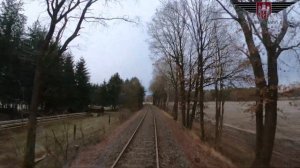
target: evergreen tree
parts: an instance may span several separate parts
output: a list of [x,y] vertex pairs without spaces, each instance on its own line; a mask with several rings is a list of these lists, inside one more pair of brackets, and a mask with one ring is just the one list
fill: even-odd
[[22,47],[22,51],[20,54],[20,64],[21,62],[20,69],[20,79],[22,86],[22,97],[23,103],[29,105],[30,103],[32,91],[34,74],[36,60],[38,48],[41,47],[41,44],[44,39],[46,34],[45,30],[41,25],[39,21],[35,21],[32,26],[28,28],[27,36],[24,40]]
[[69,54],[68,53],[64,59],[63,70],[63,85],[64,95],[63,93],[65,107],[70,111],[70,112],[74,110],[75,106],[74,102],[75,100],[75,93],[76,85],[75,80],[74,63],[72,55]]
[[1,104],[11,104],[14,103],[15,105],[21,96],[21,84],[19,80],[20,76],[20,60],[18,57],[21,47],[22,42],[21,38],[24,33],[24,26],[26,21],[26,17],[22,14],[23,6],[23,2],[16,0],[6,0],[1,2],[0,15],[0,98]]
[[145,90],[143,86],[141,84],[138,78],[135,77],[130,80],[126,79],[123,85],[122,86],[122,90],[120,96],[120,104],[128,108],[134,109],[138,109],[142,107],[143,105],[144,98],[145,94]]
[[55,44],[53,44],[55,43],[51,44],[51,49],[49,52],[49,54],[44,57],[43,64],[43,75],[42,77],[44,82],[42,83],[43,93],[42,95],[43,99],[42,103],[43,103],[45,107],[45,111],[52,111],[56,113],[56,112],[63,111],[64,101],[63,93],[65,92],[63,88],[63,55],[59,55],[57,51],[59,47]]
[[108,91],[109,99],[109,103],[112,107],[115,110],[118,103],[119,96],[121,92],[122,84],[123,82],[118,73],[117,73],[113,75],[110,79],[108,83],[107,89]]
[[87,69],[86,68],[86,64],[83,58],[82,57],[76,65],[75,77],[76,87],[76,110],[82,111],[80,110],[86,110],[90,102],[89,96],[89,87],[90,89],[89,80],[89,74]]

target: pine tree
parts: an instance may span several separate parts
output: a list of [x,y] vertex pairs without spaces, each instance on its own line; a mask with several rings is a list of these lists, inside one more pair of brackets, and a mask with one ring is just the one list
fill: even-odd
[[89,74],[87,69],[86,68],[86,64],[84,59],[82,57],[76,65],[75,77],[76,87],[76,110],[80,111],[82,110],[86,110],[88,105],[89,105],[90,101],[89,88],[90,90],[89,78]]
[[108,89],[109,100],[109,104],[111,105],[114,110],[115,110],[118,103],[119,96],[121,92],[122,84],[123,82],[118,73],[117,73],[113,75],[110,79],[108,83],[107,89]]
[[122,88],[120,96],[120,104],[124,106],[125,107],[133,109],[138,109],[142,107],[143,105],[144,98],[145,94],[145,90],[143,86],[141,84],[138,78],[135,77],[131,79],[130,80],[126,79],[122,86]]
[[43,75],[42,77],[44,82],[42,84],[43,91],[42,94],[43,101],[41,102],[43,103],[45,107],[45,111],[49,112],[53,111],[55,113],[59,112],[64,110],[64,97],[62,96],[65,91],[63,88],[64,83],[63,78],[63,55],[59,55],[57,51],[58,51],[58,46],[55,44],[51,44],[51,50],[52,50],[49,54],[45,56],[43,62],[42,61],[43,67]]
[[24,26],[26,21],[26,17],[22,13],[23,2],[16,0],[6,0],[2,1],[0,11],[0,56],[0,98],[1,104],[16,104],[18,100],[21,96],[21,84],[19,80],[20,74],[20,60],[18,57],[21,47],[22,42],[21,38],[24,33]]
[[45,30],[41,25],[39,21],[35,21],[32,26],[28,28],[28,31],[26,37],[23,42],[22,49],[21,53],[19,54],[20,58],[20,64],[21,62],[20,69],[20,79],[22,86],[22,97],[23,103],[29,105],[30,103],[32,92],[34,73],[37,55],[38,55],[37,51],[45,37]]
[[72,55],[69,54],[68,53],[64,59],[63,70],[63,88],[64,92],[63,96],[64,98],[64,102],[66,109],[70,112],[72,112],[74,110],[75,106],[74,102],[75,100],[75,93],[76,89],[75,76],[74,67],[74,63]]

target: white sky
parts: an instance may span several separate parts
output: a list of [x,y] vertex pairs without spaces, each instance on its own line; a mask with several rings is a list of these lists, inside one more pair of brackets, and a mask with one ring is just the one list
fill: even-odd
[[[147,32],[147,24],[151,19],[160,4],[160,0],[120,0],[110,4],[102,6],[105,0],[99,0],[99,3],[95,5],[91,13],[97,16],[100,12],[105,16],[123,16],[125,15],[133,19],[139,17],[140,20],[138,25],[119,21],[115,21],[109,22],[109,26],[104,26],[93,23],[84,24],[79,37],[72,42],[69,48],[77,60],[82,56],[86,61],[90,74],[92,83],[102,83],[104,79],[107,81],[113,73],[118,72],[123,79],[135,76],[139,78],[147,90],[152,77],[152,62],[150,59],[150,52],[146,40],[149,39]],[[45,5],[44,0],[23,0],[25,9],[24,13],[27,17],[27,25],[29,26],[38,19],[46,26],[48,22],[48,18]],[[300,77],[299,64],[294,62],[296,60],[288,59],[288,55],[284,57],[280,57],[287,63],[292,63],[288,66],[281,64],[279,73],[280,75],[280,84],[286,84],[293,83],[299,80]]]
[[[148,39],[147,30],[147,24],[151,19],[160,3],[159,0],[120,0],[119,3],[110,3],[104,7],[101,3],[105,0],[99,0],[100,3],[96,4],[92,12],[97,16],[100,12],[105,16],[127,16],[134,19],[139,18],[139,24],[128,23],[121,21],[110,21],[108,26],[103,26],[99,24],[91,23],[85,23],[79,37],[71,43],[69,48],[77,60],[81,57],[85,58],[90,74],[92,83],[102,83],[104,79],[107,81],[114,73],[118,72],[123,79],[135,76],[139,78],[147,90],[152,76],[152,63],[149,56],[150,54],[146,40]],[[43,0],[24,0],[24,13],[27,17],[27,25],[29,26],[38,19],[43,23],[47,24],[48,18],[46,11],[46,7]]]

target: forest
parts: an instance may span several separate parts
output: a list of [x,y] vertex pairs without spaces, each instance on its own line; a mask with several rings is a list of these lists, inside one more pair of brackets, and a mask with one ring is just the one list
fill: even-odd
[[[88,110],[88,104],[107,106],[112,106],[114,110],[119,104],[133,108],[140,108],[142,104],[144,93],[144,89],[138,78],[126,79],[124,82],[117,73],[110,78],[108,83],[104,82],[100,85],[91,83],[89,74],[86,63],[83,57],[74,62],[74,57],[71,52],[59,53],[59,49],[63,44],[52,39],[48,50],[48,54],[44,57],[41,63],[44,69],[42,76],[41,97],[39,109],[39,115],[50,115],[69,112],[80,112]],[[47,33],[46,27],[37,20],[33,25],[26,27],[26,16],[22,14],[23,4],[21,1],[13,0],[7,0],[2,2],[1,6],[0,29],[0,91],[0,114],[3,119],[14,119],[27,117],[32,96],[33,82],[37,59],[41,45]]]

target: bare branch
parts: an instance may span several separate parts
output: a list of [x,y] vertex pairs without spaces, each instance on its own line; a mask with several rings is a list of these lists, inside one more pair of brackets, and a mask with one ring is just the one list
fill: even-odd
[[56,36],[56,38],[55,43],[58,44],[62,37],[62,35],[66,27],[68,20],[67,15],[64,19],[64,23],[60,29],[59,30]]
[[227,13],[228,14],[232,17],[232,19],[236,20],[237,22],[238,20],[238,18],[225,7],[220,1],[221,0],[216,0],[220,5]]
[[280,43],[286,34],[286,33],[288,29],[288,24],[287,15],[286,11],[283,11],[283,20],[281,31],[276,39],[274,43],[275,45],[279,46]]
[[64,9],[66,8],[63,9],[61,13],[59,19],[58,17],[58,22],[64,18],[78,6],[85,1],[76,0],[78,1],[72,6],[73,2],[73,0],[70,2],[69,3],[68,8],[66,12],[64,14]]
[[[85,17],[84,20],[88,22],[95,22],[108,21],[119,20],[123,21],[137,24],[138,22],[135,21],[126,16],[120,17],[99,17],[87,16],[89,17]],[[69,18],[73,18],[77,19],[80,17],[73,17],[75,16]]]
[[[53,19],[53,16],[50,10],[50,7],[49,0],[45,0],[47,5],[47,12],[51,19]],[[53,0],[52,3],[54,2]],[[53,8],[52,7],[52,9],[53,9]]]
[[83,10],[82,11],[81,15],[79,19],[76,27],[74,31],[71,36],[69,36],[60,49],[59,52],[61,55],[65,50],[66,52],[67,47],[71,41],[75,39],[78,35],[78,33],[81,28],[82,23],[85,17],[85,15],[88,9],[91,5],[97,1],[98,0],[89,0],[86,4]]

